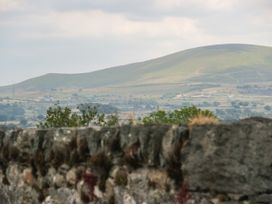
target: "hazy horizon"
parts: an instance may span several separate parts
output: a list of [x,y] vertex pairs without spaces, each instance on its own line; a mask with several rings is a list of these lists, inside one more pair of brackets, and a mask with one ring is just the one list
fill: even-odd
[[164,0],[135,1],[113,0],[109,2],[105,0],[94,0],[90,2],[81,0],[77,1],[51,0],[46,1],[32,0],[0,0],[0,59],[1,75],[0,86],[21,82],[27,79],[49,73],[84,73],[115,66],[138,62],[155,58],[186,49],[208,45],[232,43],[272,46],[272,25],[270,21],[272,17],[272,2],[267,0],[242,0],[238,2],[234,0],[208,0],[204,2],[199,0],[188,1],[180,0],[162,1]]

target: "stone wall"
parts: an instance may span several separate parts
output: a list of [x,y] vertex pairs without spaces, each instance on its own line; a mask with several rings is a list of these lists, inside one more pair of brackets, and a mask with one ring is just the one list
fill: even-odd
[[245,120],[232,124],[224,124],[208,126],[196,126],[192,128],[169,126],[125,126],[113,128],[105,128],[98,130],[92,128],[74,129],[28,129],[9,132],[0,132],[0,203],[7,204],[35,203],[78,204],[82,203],[137,204],[173,203],[184,204],[239,204],[272,203],[272,120],[259,118]]

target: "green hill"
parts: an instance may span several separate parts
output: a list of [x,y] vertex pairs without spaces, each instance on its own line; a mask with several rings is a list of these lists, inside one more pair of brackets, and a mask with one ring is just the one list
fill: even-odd
[[48,74],[35,78],[27,80],[11,86],[1,87],[0,91],[10,91],[14,88],[23,91],[41,91],[56,88],[84,88],[107,87],[124,87],[138,85],[164,84],[189,82],[208,82],[232,84],[237,84],[263,82],[271,81],[272,77],[272,47],[238,44],[222,44],[191,49],[179,52],[159,58],[137,63],[120,66],[97,71],[88,73],[76,74]]

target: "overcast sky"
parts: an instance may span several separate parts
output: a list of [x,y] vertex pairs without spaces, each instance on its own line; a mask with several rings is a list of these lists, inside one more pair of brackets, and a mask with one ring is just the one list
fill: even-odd
[[189,48],[212,44],[231,43],[245,43],[272,46],[272,0],[266,0],[87,0],[0,0],[0,85],[5,85],[21,81],[29,78],[47,73],[71,73],[88,72],[99,69],[153,58]]

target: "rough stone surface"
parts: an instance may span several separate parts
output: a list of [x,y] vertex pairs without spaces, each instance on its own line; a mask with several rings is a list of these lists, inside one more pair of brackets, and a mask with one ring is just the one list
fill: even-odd
[[272,120],[261,118],[251,118],[232,124],[224,124],[205,126],[196,126],[189,130],[187,127],[163,126],[127,126],[97,129],[89,128],[67,129],[21,129],[10,132],[0,131],[0,203],[15,204],[29,203],[60,204],[64,203],[79,204],[89,203],[106,204],[157,204],[162,203],[169,204],[173,203],[182,204],[247,204],[272,203]]
[[230,193],[250,195],[259,194],[271,191],[272,187],[272,120],[265,120],[259,121],[254,119],[242,121],[239,123],[209,127],[203,126],[196,127],[192,130],[189,143],[182,151],[183,156],[182,167],[183,174],[185,179],[188,183],[190,190],[207,191],[215,191],[223,193]]

